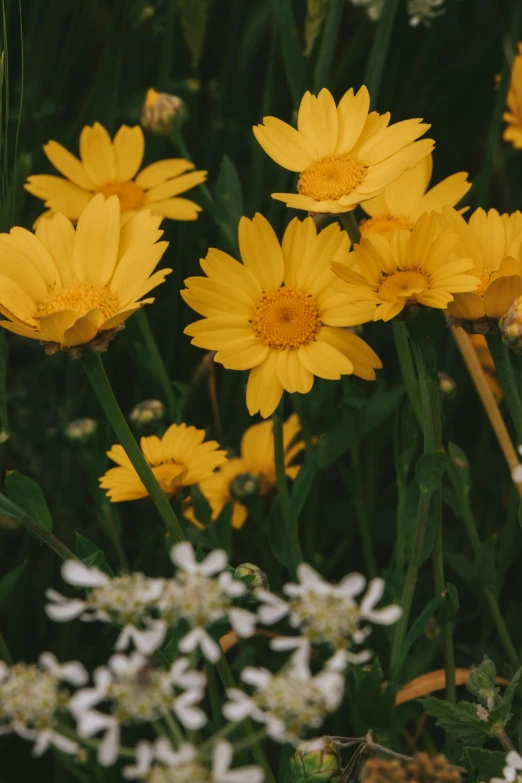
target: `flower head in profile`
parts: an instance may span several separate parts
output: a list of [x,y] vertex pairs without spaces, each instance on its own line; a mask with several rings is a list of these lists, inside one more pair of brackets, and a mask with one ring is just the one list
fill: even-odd
[[341,280],[335,288],[346,295],[346,319],[351,325],[380,320],[388,321],[399,314],[407,305],[418,304],[434,308],[445,309],[457,293],[473,291],[481,281],[472,275],[473,261],[463,252],[451,254],[458,242],[458,235],[449,229],[441,230],[439,226],[440,216],[436,213],[424,213],[411,231],[401,229],[393,233],[390,239],[378,234],[370,234],[355,246],[348,263],[334,262],[332,268]]
[[144,153],[144,135],[140,127],[122,126],[111,141],[108,131],[98,122],[84,128],[79,139],[80,160],[56,141],[50,141],[44,147],[44,151],[49,160],[63,177],[51,175],[33,175],[28,178],[25,188],[36,197],[43,200],[50,213],[62,213],[74,222],[78,219],[87,205],[98,192],[107,197],[115,194],[120,202],[122,215],[146,209],[163,218],[186,221],[196,219],[201,208],[193,202],[178,195],[206,181],[207,171],[194,171],[194,164],[184,159],[170,159],[154,162],[140,171]]
[[8,734],[13,732],[24,739],[34,742],[33,755],[40,756],[52,745],[65,753],[76,753],[79,749],[79,744],[62,734],[59,727],[60,716],[67,708],[70,694],[61,684],[66,683],[76,686],[84,685],[88,678],[87,672],[79,662],[70,662],[60,665],[52,653],[46,652],[40,656],[37,665],[20,663],[9,666],[0,660],[0,735]]
[[10,233],[0,235],[0,312],[7,320],[0,321],[0,325],[11,332],[63,348],[74,348],[98,339],[103,347],[102,337],[123,324],[128,317],[142,306],[154,302],[153,298],[142,298],[163,281],[171,269],[154,271],[169,243],[158,241],[163,232],[159,230],[160,219],[146,210],[130,218],[125,225],[120,226],[120,201],[114,196],[107,199],[98,194],[89,204],[82,215],[75,230],[69,219],[61,214],[40,222],[34,234],[20,227],[13,228]]
[[350,317],[345,318],[344,297],[333,291],[331,284],[336,279],[330,267],[332,260],[348,255],[349,241],[345,232],[332,224],[318,234],[312,217],[300,222],[296,217],[288,226],[281,245],[267,220],[258,213],[252,220],[242,218],[239,225],[239,244],[243,264],[222,251],[211,249],[200,265],[207,277],[192,277],[185,281],[187,288],[181,292],[184,301],[204,318],[184,329],[196,346],[217,352],[214,359],[228,369],[250,370],[246,396],[247,407],[252,416],[259,410],[264,419],[273,413],[284,391],[306,393],[312,388],[314,376],[335,380],[346,374],[354,374],[368,380],[375,380],[375,369],[382,366],[378,357],[362,339],[340,328],[350,323]]
[[248,717],[266,725],[268,735],[276,742],[297,744],[310,730],[316,731],[320,728],[327,715],[335,711],[342,701],[344,690],[344,678],[342,672],[346,661],[339,667],[339,661],[335,656],[327,662],[323,669],[314,675],[310,671],[308,652],[304,647],[296,651],[284,667],[275,674],[264,668],[247,667],[242,670],[241,679],[254,690],[251,696],[236,687],[227,690],[228,701],[223,708],[223,713],[226,719],[232,721],[240,721]]
[[[144,455],[161,487],[167,496],[174,497],[184,488],[201,482],[210,477],[216,468],[226,462],[226,453],[219,449],[219,444],[215,441],[205,441],[205,431],[185,424],[174,424],[169,427],[161,438],[153,435],[140,438],[140,445]],[[120,502],[148,497],[148,493],[121,444],[113,445],[108,454],[109,458],[119,466],[109,469],[100,479],[100,486],[106,490],[111,502]]]
[[[138,653],[133,653],[129,658],[120,654],[111,657],[107,666],[96,669],[94,676],[94,687],[79,690],[70,701],[69,708],[77,722],[78,735],[85,739],[103,730],[104,735],[98,749],[98,761],[105,766],[113,765],[117,760],[122,726],[149,723],[160,719],[167,714],[172,714],[189,730],[201,729],[207,722],[206,714],[198,705],[204,695],[205,676],[200,672],[188,670],[188,659],[178,658],[168,671],[157,669]],[[108,712],[94,708],[102,704],[108,706]]]
[[455,206],[469,190],[472,184],[468,181],[466,172],[455,173],[428,189],[433,167],[433,158],[431,154],[425,157],[413,168],[403,174],[377,197],[361,204],[362,209],[370,216],[358,225],[363,236],[375,233],[381,234],[390,239],[393,232],[399,229],[412,229],[417,221],[424,212],[434,211],[441,214],[443,206]]
[[330,92],[323,88],[317,97],[306,91],[299,108],[296,129],[275,117],[264,117],[263,124],[253,127],[256,139],[271,158],[282,167],[299,173],[298,193],[274,193],[271,197],[285,202],[287,206],[319,213],[341,213],[352,210],[360,203],[376,196],[408,169],[414,166],[433,149],[432,139],[417,140],[431,127],[417,119],[406,120],[390,126],[390,113],[381,115],[376,112],[369,112],[370,98],[367,88],[363,86],[355,95],[352,88],[346,92],[337,106]]
[[[252,425],[243,435],[239,457],[230,459],[209,478],[200,484],[200,489],[210,505],[212,512],[211,518],[214,522],[228,503],[233,503],[232,524],[233,528],[241,528],[249,514],[245,502],[252,494],[267,495],[276,485],[273,430],[273,420]],[[288,478],[295,479],[301,466],[292,464],[295,458],[304,449],[304,443],[298,436],[300,432],[300,424],[296,414],[292,414],[283,425],[283,438],[285,471]],[[194,514],[193,508],[189,507],[184,513],[195,524],[199,524]]]
[[496,328],[498,320],[504,315],[514,300],[522,294],[522,214],[518,211],[510,215],[504,214],[500,215],[497,210],[491,209],[487,212],[480,208],[471,215],[468,222],[452,208],[446,206],[443,210],[443,224],[457,234],[458,241],[454,249],[454,258],[463,255],[471,257],[474,267],[469,271],[479,279],[479,286],[473,291],[457,293],[452,301],[447,305],[449,314],[460,321],[478,322],[473,328],[487,327],[489,321]]
[[148,783],[262,783],[265,773],[258,767],[252,766],[230,769],[234,754],[233,745],[225,740],[218,740],[213,747],[211,761],[200,759],[197,748],[193,744],[185,743],[175,750],[166,738],[160,738],[153,744],[143,740],[136,746],[136,764],[124,767],[123,774],[126,779],[135,779],[144,780]]
[[300,632],[301,636],[275,639],[272,644],[277,649],[287,649],[302,645],[303,640],[312,645],[325,643],[335,650],[344,650],[348,661],[355,663],[365,662],[372,656],[369,650],[355,653],[351,651],[352,646],[363,643],[371,632],[371,628],[366,623],[385,625],[396,623],[401,614],[401,608],[394,604],[379,609],[375,608],[383,596],[385,585],[384,580],[376,578],[369,583],[367,591],[358,605],[355,598],[365,590],[366,580],[360,573],[349,574],[338,585],[333,585],[322,579],[318,573],[307,564],[303,563],[297,568],[298,584],[288,583],[283,588],[287,601],[268,591],[258,591],[256,595],[261,604],[258,614],[260,621],[266,624],[272,624],[286,617],[291,627]]
[[517,44],[518,52],[513,59],[512,65],[510,85],[507,96],[507,106],[508,110],[503,114],[503,118],[507,124],[503,133],[503,139],[507,142],[511,142],[514,148],[518,149],[522,149],[522,41]]

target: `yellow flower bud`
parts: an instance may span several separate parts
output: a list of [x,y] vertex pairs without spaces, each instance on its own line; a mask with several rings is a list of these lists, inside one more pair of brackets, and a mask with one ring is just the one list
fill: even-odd
[[69,422],[64,431],[65,436],[70,442],[84,443],[88,441],[96,431],[98,427],[98,421],[88,418],[81,418]]
[[165,407],[161,401],[153,399],[149,399],[137,404],[132,410],[130,416],[131,422],[139,426],[141,426],[160,421],[165,416]]
[[147,93],[141,113],[141,123],[143,128],[159,135],[169,135],[184,122],[187,117],[187,112],[186,107],[182,99],[177,96],[166,93],[159,93],[151,87]]

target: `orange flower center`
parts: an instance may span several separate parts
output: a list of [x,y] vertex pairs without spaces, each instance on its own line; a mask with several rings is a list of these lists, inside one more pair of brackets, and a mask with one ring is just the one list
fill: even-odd
[[47,299],[38,305],[37,317],[41,318],[48,315],[66,310],[70,310],[83,314],[93,308],[98,308],[107,320],[119,312],[119,301],[118,296],[107,288],[101,288],[89,282],[83,282],[72,286],[63,287],[50,292]]
[[337,200],[343,196],[351,193],[365,178],[367,167],[359,161],[347,154],[333,156],[329,156],[312,164],[300,174],[297,188],[299,193],[312,198],[317,201],[332,200]]
[[378,289],[378,294],[381,300],[387,302],[406,302],[410,300],[417,301],[418,295],[429,289],[429,280],[424,274],[418,271],[408,270],[410,271],[400,271],[393,274],[385,276]]
[[359,228],[362,236],[367,236],[373,233],[382,235],[389,239],[395,231],[402,229],[412,229],[414,224],[404,219],[398,218],[389,215],[382,217],[374,217],[363,220],[359,224]]
[[311,342],[315,337],[321,326],[321,322],[318,305],[310,295],[284,287],[272,293],[265,293],[261,301],[254,310],[251,320],[255,333],[264,344],[276,349],[286,349],[295,350]]
[[125,182],[109,182],[100,187],[97,192],[101,192],[107,198],[113,195],[117,195],[120,201],[121,209],[122,212],[137,210],[143,206],[144,200],[144,191],[133,181]]
[[186,472],[185,466],[177,463],[166,463],[152,467],[152,471],[165,495],[170,497],[176,494],[184,485],[184,479]]

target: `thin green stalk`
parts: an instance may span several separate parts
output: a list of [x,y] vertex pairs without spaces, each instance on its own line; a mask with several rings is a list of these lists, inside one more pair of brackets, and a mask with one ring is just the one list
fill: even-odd
[[376,105],[381,85],[383,72],[387,57],[396,14],[399,6],[400,0],[385,0],[374,37],[364,76],[364,83],[368,89],[370,95],[372,109]]
[[0,495],[1,501],[1,512],[5,515],[17,520],[24,528],[48,547],[63,560],[77,559],[74,553],[53,534],[29,517],[24,510],[23,510],[4,495]]
[[13,661],[8,647],[4,637],[0,630],[0,659],[4,661],[8,665],[12,665]]
[[[424,425],[424,455],[442,452],[442,428],[440,386],[437,368],[436,354],[430,335],[425,333],[422,322],[412,322],[409,332],[417,373]],[[446,589],[446,584],[444,572],[441,486],[440,480],[434,494],[437,524],[432,559],[435,593],[441,596]],[[451,624],[445,621],[442,628],[443,645],[446,681],[446,697],[448,701],[456,702],[455,660]]]
[[355,244],[359,243],[361,239],[361,235],[357,221],[353,210],[351,211],[339,214],[339,218],[343,227],[346,231],[352,243]]
[[[248,719],[243,721],[245,738],[248,743],[245,747],[248,747],[255,762],[264,769],[265,777],[265,783],[276,783],[275,779],[265,754],[260,744],[262,737],[255,733],[251,721]],[[222,653],[220,658],[216,664],[216,670],[225,689],[237,687],[234,676],[231,670],[225,655]]]
[[[58,724],[56,727],[56,731],[64,736],[77,742],[80,746],[84,746],[97,751],[102,741],[94,739],[80,737],[72,728],[63,724]],[[118,754],[121,758],[134,759],[136,758],[135,749],[121,745],[118,746]]]
[[522,405],[513,369],[510,351],[507,345],[503,342],[500,334],[493,334],[486,337],[488,345],[494,361],[496,371],[515,430],[517,440],[517,444],[522,444]]
[[153,371],[162,389],[167,405],[170,420],[174,422],[176,415],[176,400],[169,375],[150,325],[147,314],[144,308],[140,308],[135,315],[135,319],[140,331],[147,353],[152,365]]
[[485,588],[484,593],[492,619],[495,625],[500,640],[511,664],[516,671],[520,667],[520,659],[503,618],[497,598],[489,588]]
[[307,418],[305,408],[303,404],[303,396],[298,393],[294,393],[291,395],[292,403],[299,419],[301,427],[301,431],[306,448],[309,453],[312,448],[312,433]]
[[361,543],[366,574],[368,578],[374,578],[377,574],[377,567],[367,510],[367,504],[362,493],[362,488],[363,484],[360,466],[360,459],[358,446],[356,443],[351,449],[351,474],[348,468],[340,462],[338,464],[342,480],[350,495],[355,509],[355,514]]
[[406,635],[421,559],[424,541],[427,529],[430,500],[430,493],[422,489],[419,496],[415,537],[407,571],[403,591],[400,602],[402,614],[396,626],[392,646],[390,661],[390,679],[395,681],[399,672],[402,649]]
[[245,737],[245,739],[241,741],[234,743],[234,751],[237,753],[241,752],[242,750],[249,749],[253,746],[253,744],[263,740],[267,735],[267,729],[262,729],[249,736]]
[[184,735],[178,723],[170,711],[166,710],[163,714],[163,717],[171,735],[174,740],[176,747],[181,747],[186,740]]
[[100,354],[92,352],[84,352],[81,361],[92,388],[110,424],[138,474],[164,523],[174,543],[185,540],[183,531],[175,513],[152,471],[136,441],[114,395],[103,365]]
[[407,327],[404,321],[396,318],[392,320],[392,328],[396,351],[406,392],[412,409],[421,429],[423,426],[422,412],[420,402],[414,365],[410,345]]
[[283,431],[283,397],[273,417],[274,456],[278,496],[288,549],[288,554],[294,568],[302,561],[302,553],[299,539],[297,523],[292,510],[285,469]]

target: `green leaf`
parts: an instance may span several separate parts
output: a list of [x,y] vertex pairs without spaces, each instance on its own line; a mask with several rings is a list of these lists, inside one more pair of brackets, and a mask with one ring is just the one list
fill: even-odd
[[[336,55],[338,34],[339,34],[340,22],[343,10],[345,4],[344,0],[330,0],[327,2],[324,0],[309,0],[307,19],[313,22],[310,12],[311,5],[315,7],[318,11],[323,5],[323,17],[328,5],[328,14],[321,39],[314,75],[314,89],[317,93],[322,88],[329,84],[332,66]],[[307,41],[307,50],[310,43],[311,42]],[[321,22],[318,23],[320,28]]]
[[27,560],[24,560],[21,564],[4,575],[0,581],[0,606],[7,599],[17,584],[24,572],[27,564]]
[[114,573],[106,559],[103,550],[99,549],[95,544],[81,534],[76,533],[76,543],[75,552],[77,557],[88,566],[97,567],[108,575],[114,578]]
[[402,652],[400,667],[401,669],[411,647],[414,643],[422,634],[429,620],[437,610],[443,600],[443,596],[437,596],[430,601],[412,625],[405,639]]
[[201,59],[208,20],[210,0],[177,0],[177,4],[184,38],[190,53],[192,61],[192,67],[197,68]]
[[23,510],[34,521],[49,532],[53,530],[53,522],[43,491],[35,480],[16,471],[10,471],[6,474],[5,481],[5,488],[7,496]]
[[446,454],[442,451],[427,454],[423,454],[418,460],[415,467],[415,473],[416,479],[422,491],[425,491],[431,494],[436,491],[444,474],[446,467]]
[[506,688],[503,694],[502,701],[503,705],[507,705],[508,711],[511,709],[514,697],[518,688],[520,680],[522,676],[522,667],[520,667],[515,673],[509,684]]
[[447,734],[451,735],[456,739],[469,745],[481,747],[489,735],[489,724],[478,717],[477,712],[477,705],[470,702],[460,702],[455,704],[433,697],[418,700],[428,714],[436,719],[436,725],[440,726]]
[[502,751],[495,751],[469,747],[465,747],[462,762],[466,767],[472,779],[484,781],[489,780],[493,777],[503,777],[503,769],[506,763],[506,753]]
[[358,442],[360,429],[358,420],[361,416],[351,411],[344,411],[338,421],[333,425],[321,436],[317,449],[317,459],[320,468],[325,468],[340,458],[353,445]]
[[444,597],[444,602],[440,614],[440,619],[443,624],[449,622],[455,618],[459,612],[460,604],[457,588],[452,583],[448,582],[446,584],[447,591]]
[[450,442],[448,445],[448,452],[452,465],[455,469],[455,475],[465,493],[468,494],[471,487],[471,483],[469,471],[469,461],[464,451],[454,443]]
[[244,205],[241,181],[236,168],[234,164],[228,156],[224,155],[221,162],[214,190],[217,208],[214,216],[218,226],[226,227],[226,236],[231,238],[229,244],[234,238],[234,245],[228,249],[232,252],[238,254],[237,234],[239,222],[244,213]]
[[278,496],[273,504],[267,519],[267,532],[269,543],[273,553],[279,562],[288,569],[292,569],[294,565],[294,557],[293,552],[289,549],[287,536],[284,531],[284,525]]
[[311,451],[308,455],[295,480],[291,489],[290,500],[293,516],[297,519],[300,515],[309,493],[312,488],[314,480],[319,469],[318,460],[315,451]]
[[376,659],[369,668],[355,667],[353,671],[354,685],[354,692],[353,707],[356,712],[358,726],[370,726],[383,740],[385,734],[391,733],[394,729],[395,717],[395,712],[394,708],[396,689],[392,687],[383,689],[383,674],[378,660]]
[[388,390],[379,389],[372,394],[363,410],[362,436],[367,435],[376,428],[394,412],[396,411],[404,394],[404,389],[401,385]]
[[491,536],[482,543],[475,559],[474,565],[475,577],[482,586],[488,588],[495,589],[496,581],[496,556],[497,540],[495,536]]
[[274,5],[276,12],[284,66],[294,106],[298,106],[305,92],[308,88],[308,63],[302,51],[293,12],[291,0],[277,0]]

